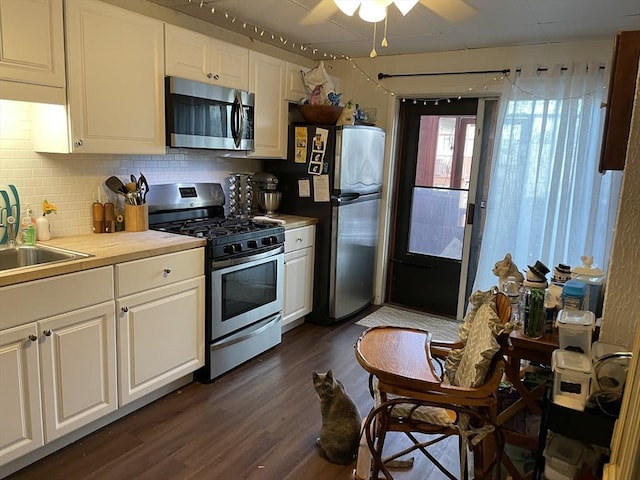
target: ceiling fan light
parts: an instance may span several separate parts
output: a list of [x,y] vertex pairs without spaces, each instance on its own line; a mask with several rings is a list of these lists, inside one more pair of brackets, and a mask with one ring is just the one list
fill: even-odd
[[360,4],[360,0],[333,0],[336,5],[344,14],[348,16],[352,16],[355,12]]
[[359,15],[362,20],[373,23],[381,21],[386,17],[387,7],[391,2],[387,0],[362,0],[359,11]]
[[399,9],[403,16],[407,14],[416,4],[419,0],[394,0],[395,5]]

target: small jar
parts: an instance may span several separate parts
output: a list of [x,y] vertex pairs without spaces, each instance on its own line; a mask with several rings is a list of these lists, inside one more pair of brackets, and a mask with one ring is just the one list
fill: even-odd
[[540,338],[544,330],[546,317],[544,304],[545,294],[545,289],[535,288],[528,286],[524,286],[522,292],[520,304],[520,318],[524,326],[524,335],[530,338]]

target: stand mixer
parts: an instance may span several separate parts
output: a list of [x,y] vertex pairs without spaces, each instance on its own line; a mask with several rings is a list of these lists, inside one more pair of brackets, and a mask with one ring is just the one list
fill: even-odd
[[277,191],[278,180],[276,176],[270,173],[264,172],[255,172],[252,177],[252,183],[254,191],[252,207],[252,213],[258,213],[262,210],[267,216],[271,216],[279,207],[281,199],[282,193]]

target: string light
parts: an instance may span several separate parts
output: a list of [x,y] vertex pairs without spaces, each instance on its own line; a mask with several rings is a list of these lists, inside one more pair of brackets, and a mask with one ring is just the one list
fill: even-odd
[[[475,92],[479,90],[487,90],[490,86],[486,83],[482,83],[472,87],[468,87],[466,95],[459,95],[452,97],[444,97],[424,99],[420,98],[410,98],[402,97],[401,102],[405,103],[408,99],[415,105],[418,101],[422,102],[422,106],[427,106],[429,102],[432,102],[434,106],[439,106],[440,102],[446,102],[450,104],[452,100],[461,100],[464,98],[471,96],[475,96]],[[499,78],[493,76],[493,81],[496,82],[501,81],[504,77]]]
[[[286,46],[297,51],[297,45],[302,52],[311,51],[314,56],[319,55],[323,58],[335,60],[339,58],[343,59],[351,63],[353,69],[357,70],[366,82],[372,82],[386,95],[395,96],[396,94],[379,82],[377,78],[373,78],[366,73],[357,63],[354,59],[348,56],[344,55],[339,56],[330,52],[321,52],[318,48],[298,42],[293,42],[289,43],[289,39],[279,33],[270,31],[261,26],[240,18],[233,16],[227,11],[224,11],[224,18],[233,24],[237,21],[241,23],[243,29],[252,28],[255,34],[264,37],[265,33],[270,35],[272,41],[277,42],[278,40],[281,46]],[[220,14],[212,4],[214,2],[202,0],[199,2],[200,8],[209,7],[212,15]],[[482,85],[468,88],[466,96],[479,89],[488,90],[488,85]],[[516,88],[520,89],[523,93],[527,93],[534,97],[536,96],[525,91],[513,82],[507,75],[507,80]],[[451,98],[444,97],[433,100],[436,105],[441,101],[451,102]],[[374,33],[373,42],[372,57],[376,55],[375,48],[375,35]],[[492,81],[504,80],[505,74],[499,78],[494,76]],[[383,48],[386,38],[386,24],[383,39]],[[461,100],[463,96],[458,94],[457,99]],[[425,105],[428,101],[424,100]],[[193,1],[189,0],[189,4]]]

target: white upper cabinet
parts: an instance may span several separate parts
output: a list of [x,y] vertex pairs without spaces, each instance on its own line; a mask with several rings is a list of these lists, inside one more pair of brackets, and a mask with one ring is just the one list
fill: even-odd
[[[165,154],[164,107],[164,47],[162,22],[96,0],[66,1],[67,67],[68,72],[67,85],[68,105],[65,118],[53,119],[47,115],[34,119],[34,145],[37,151],[57,152],[143,154]],[[64,130],[68,124],[70,133],[66,140],[62,132],[52,136],[55,127]]]
[[248,90],[249,53],[247,49],[169,24],[165,24],[165,72],[167,76],[174,76],[226,87],[244,90]]
[[309,69],[305,67],[287,62],[286,69],[286,82],[285,99],[290,102],[297,103],[303,98],[307,97],[307,96],[301,71],[307,72]]
[[63,28],[63,13],[62,0],[0,0],[0,83],[1,97],[15,100],[30,101],[43,101],[64,103],[65,72]]
[[254,142],[255,150],[249,156],[269,158],[286,158],[286,147],[287,111],[284,92],[285,86],[286,62],[251,50],[249,57],[250,62],[249,75],[250,81],[249,90],[255,94],[254,133],[255,138]]

